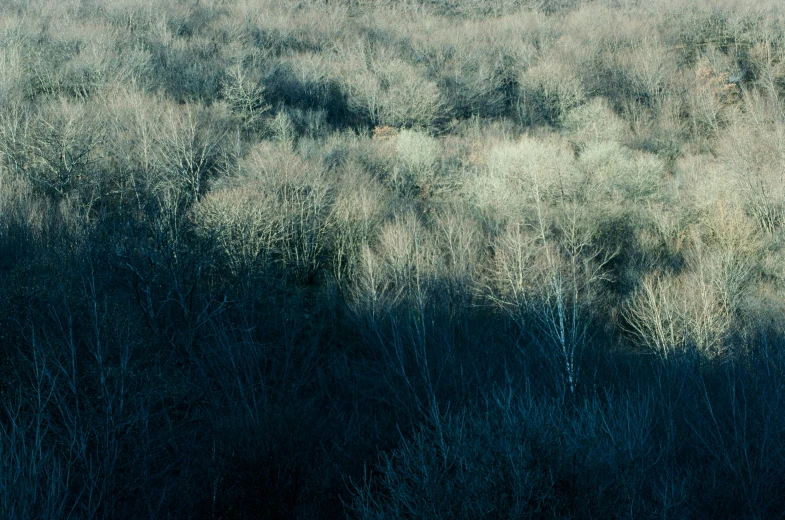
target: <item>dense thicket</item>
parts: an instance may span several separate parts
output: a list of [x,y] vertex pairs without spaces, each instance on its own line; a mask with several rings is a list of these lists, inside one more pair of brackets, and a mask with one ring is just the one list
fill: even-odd
[[327,1],[251,0],[8,0],[0,4],[0,517],[12,519],[115,518],[776,518],[785,515],[785,95],[785,8],[778,2],[699,0],[448,0]]

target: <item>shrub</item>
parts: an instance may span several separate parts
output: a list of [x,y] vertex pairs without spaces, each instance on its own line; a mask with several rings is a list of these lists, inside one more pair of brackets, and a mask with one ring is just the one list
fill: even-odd
[[21,97],[21,90],[24,79],[24,74],[22,53],[18,46],[14,46],[8,45],[0,51],[0,83],[0,99],[6,104],[15,98]]
[[398,127],[419,127],[428,128],[437,123],[439,119],[444,117],[443,104],[440,91],[434,82],[424,78],[420,71],[401,60],[392,59],[378,65],[375,70],[385,94],[382,96],[378,119],[374,124],[388,125]]
[[388,210],[387,194],[381,185],[355,165],[351,164],[344,167],[344,178],[341,184],[342,189],[337,190],[335,202],[330,215],[332,263],[333,273],[337,280],[351,285],[355,277],[360,276],[369,269],[371,278],[376,279],[379,275],[374,263],[373,253],[368,247],[376,239],[378,228],[385,218]]
[[261,130],[265,115],[271,107],[265,100],[263,86],[251,80],[240,65],[229,69],[222,89],[223,97],[226,101],[231,112],[240,119],[242,127],[248,131],[256,131]]
[[576,144],[579,150],[600,142],[612,142],[623,143],[628,135],[627,125],[619,116],[614,113],[603,98],[595,98],[587,103],[574,109],[567,113],[563,121],[562,128],[570,140]]
[[278,112],[274,118],[270,122],[269,127],[274,141],[278,141],[292,147],[294,146],[296,138],[298,134],[295,124],[288,110],[284,109]]
[[393,175],[390,181],[393,189],[404,195],[415,196],[425,199],[439,187],[440,150],[437,140],[421,132],[412,130],[402,130],[396,138],[397,154],[397,163]]
[[749,66],[755,82],[770,99],[781,99],[782,95],[782,87],[785,82],[785,65],[781,52],[774,48],[770,40],[764,40],[757,43],[751,47],[748,54]]
[[[490,23],[477,22],[464,25],[460,31],[450,25],[438,31],[417,31],[413,36],[413,45],[418,61],[424,61],[438,73],[438,83],[454,117],[466,118],[476,115],[491,118],[501,117],[509,114],[517,95],[517,79],[518,71],[529,67],[535,59],[536,50],[529,40],[536,38],[528,32],[535,32],[543,20],[532,17],[515,16],[503,21],[498,19]],[[510,44],[521,38],[525,40],[520,45]],[[491,37],[492,33],[498,36],[501,32],[504,37]]]
[[606,141],[588,145],[581,154],[578,162],[579,166],[593,182],[599,184],[605,193],[613,197],[620,197],[627,200],[636,202],[655,199],[659,196],[661,186],[665,177],[665,167],[661,160],[654,155],[640,152],[636,154],[615,142]]
[[268,270],[276,237],[273,220],[278,216],[273,213],[275,204],[267,199],[270,195],[248,186],[241,186],[212,191],[195,206],[192,216],[199,232],[206,240],[215,242],[216,252],[225,264],[230,276],[235,279],[246,277]]
[[331,60],[329,55],[307,52],[288,57],[275,69],[268,74],[267,84],[271,99],[305,111],[323,112],[327,122],[336,127],[344,127],[358,124],[368,117],[361,105],[349,106],[348,92],[342,90],[339,73],[340,67]]
[[671,52],[659,40],[658,35],[653,34],[649,31],[645,31],[631,49],[617,57],[618,65],[625,77],[630,89],[629,96],[634,101],[650,107],[656,106],[667,92],[673,88],[678,73],[678,69]]
[[724,60],[710,59],[718,54],[713,52],[711,57],[704,58],[696,64],[694,84],[691,89],[689,98],[692,128],[695,136],[712,138],[717,136],[719,132],[728,122],[732,115],[740,93],[738,85],[730,80],[730,74],[734,72],[728,70],[731,66]]
[[350,62],[344,65],[339,79],[347,93],[349,108],[367,118],[373,126],[411,127],[429,128],[444,118],[443,103],[439,89],[434,82],[424,78],[421,71],[397,57],[383,56],[374,56],[369,66],[356,57]]
[[676,68],[670,57],[670,50],[660,43],[660,36],[650,20],[629,11],[614,9],[602,4],[588,4],[573,13],[566,22],[568,29],[560,45],[566,61],[582,79],[586,89],[591,95],[605,97],[617,111],[632,103],[651,107],[675,78]]
[[531,223],[536,214],[537,199],[546,204],[565,198],[570,199],[580,195],[579,190],[581,182],[577,173],[572,152],[563,141],[554,137],[542,140],[526,136],[515,142],[505,142],[492,147],[488,150],[484,169],[478,171],[467,184],[468,195],[485,224],[492,229],[498,229],[508,222],[522,221]]
[[129,42],[127,36],[105,25],[81,24],[80,29],[91,36],[78,43],[79,51],[63,65],[59,89],[63,93],[78,97],[83,97],[93,95],[108,85],[137,82],[141,84],[148,84],[148,75],[152,60],[150,52]]
[[728,252],[719,253],[694,249],[688,257],[688,271],[680,276],[649,275],[644,279],[625,312],[631,330],[641,342],[663,358],[694,353],[706,359],[713,359],[726,355],[729,344],[728,333],[734,329],[732,319],[750,279],[750,265]]
[[756,122],[755,126],[744,123],[738,124],[724,134],[720,145],[722,165],[723,169],[732,180],[734,186],[738,192],[746,210],[758,223],[761,228],[771,232],[782,226],[785,221],[785,184],[781,173],[785,158],[781,136],[784,129],[780,123],[771,124]]
[[400,293],[398,289],[392,286],[391,280],[387,274],[383,262],[368,244],[362,244],[354,257],[353,277],[349,281],[349,309],[358,323],[366,324],[373,334],[378,334],[380,323],[398,302]]
[[[197,211],[197,217],[202,219],[199,223],[208,237],[216,232],[215,239],[228,245],[225,249],[233,263],[240,259],[245,263],[269,256],[285,276],[301,282],[311,283],[322,267],[329,238],[329,217],[333,201],[332,186],[319,166],[299,157],[284,146],[264,143],[253,150],[240,166],[240,175],[226,180],[217,186],[230,191],[221,193]],[[237,206],[229,211],[227,206]],[[222,215],[221,208],[228,209]]]
[[221,106],[207,108],[197,105],[186,104],[181,106],[171,106],[167,108],[159,127],[153,147],[154,167],[159,173],[160,177],[159,185],[165,189],[173,189],[187,203],[198,201],[205,191],[209,181],[226,167],[226,156],[224,152],[225,140],[228,129],[226,125],[227,117]]
[[409,212],[383,225],[380,229],[378,239],[378,251],[380,259],[384,262],[385,274],[397,295],[396,299],[403,299],[420,305],[427,300],[429,291],[433,284],[439,263],[439,259],[429,232],[414,213]]
[[474,288],[474,284],[479,274],[483,257],[483,238],[477,222],[466,214],[465,206],[451,206],[439,212],[436,217],[434,225],[434,231],[438,240],[437,244],[444,259],[445,276],[458,287],[455,287],[461,292],[458,296],[468,297],[468,292]]
[[101,178],[94,169],[97,159],[96,154],[101,138],[100,120],[81,102],[75,102],[61,99],[44,106],[33,120],[35,139],[27,142],[24,150],[25,160],[22,169],[29,179],[44,192],[59,197],[63,197],[75,189],[84,192],[87,198],[98,197],[104,191],[100,185]]
[[[219,98],[221,93],[224,67],[224,57],[218,52],[218,48],[205,38],[174,38],[155,42],[150,46],[151,58],[151,73],[156,78],[155,82],[158,88],[162,88],[175,100],[181,103],[186,102],[195,103],[202,101],[209,103]],[[172,37],[167,32],[165,36]]]
[[553,58],[546,58],[521,74],[517,81],[520,86],[519,99],[519,116],[524,124],[531,125],[545,124],[559,126],[567,113],[585,101],[587,95],[579,77],[563,63]]

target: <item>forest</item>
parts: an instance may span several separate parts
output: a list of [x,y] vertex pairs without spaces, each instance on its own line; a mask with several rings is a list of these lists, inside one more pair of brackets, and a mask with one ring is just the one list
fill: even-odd
[[5,0],[0,3],[0,519],[84,519],[723,519],[785,518],[785,3],[769,0]]

